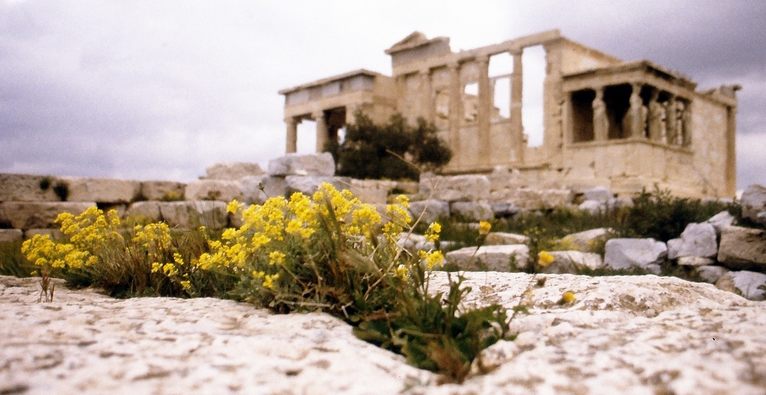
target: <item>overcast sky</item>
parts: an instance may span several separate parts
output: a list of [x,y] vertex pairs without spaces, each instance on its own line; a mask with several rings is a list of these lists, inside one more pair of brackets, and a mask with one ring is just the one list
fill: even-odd
[[[277,90],[363,67],[390,75],[390,59],[382,51],[416,29],[430,36],[450,36],[453,50],[470,49],[557,27],[567,37],[626,60],[648,59],[691,76],[702,89],[725,84],[740,83],[738,123],[738,188],[766,179],[766,1],[464,1],[185,1],[70,1],[0,0],[0,172],[152,179],[190,180],[204,174],[204,169],[215,162],[251,161],[263,164],[284,152],[283,98]],[[299,149],[309,151],[314,138],[301,129]]]

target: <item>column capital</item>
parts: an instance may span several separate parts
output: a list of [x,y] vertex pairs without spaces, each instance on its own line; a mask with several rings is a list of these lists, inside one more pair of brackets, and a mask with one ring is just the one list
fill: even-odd
[[431,70],[430,67],[424,67],[419,70],[418,73],[421,76],[427,76],[431,74]]
[[319,110],[312,113],[312,117],[315,121],[320,119],[324,119],[325,117],[324,110]]
[[489,56],[485,55],[480,55],[475,58],[475,61],[481,65],[487,65],[489,61]]
[[284,120],[285,124],[296,125],[301,122],[295,117],[285,117]]
[[523,48],[513,48],[509,50],[508,49],[508,53],[513,56],[521,56],[523,53]]
[[452,61],[448,63],[447,64],[448,69],[453,70],[458,70],[460,67],[460,63],[457,61]]

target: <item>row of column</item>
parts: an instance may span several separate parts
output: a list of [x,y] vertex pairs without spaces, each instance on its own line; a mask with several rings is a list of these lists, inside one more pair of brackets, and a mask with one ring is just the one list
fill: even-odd
[[[626,132],[625,137],[647,137],[651,140],[674,145],[688,145],[690,141],[690,110],[686,101],[678,100],[675,95],[671,95],[666,101],[659,101],[659,90],[653,89],[648,106],[644,105],[643,100],[640,95],[642,84],[634,83],[631,86],[631,94],[629,100],[629,109],[622,122],[622,127]],[[603,98],[605,87],[595,88],[595,97],[592,103],[594,139],[598,141],[609,139],[609,118],[606,104]]]
[[[312,118],[315,122],[316,126],[316,152],[322,152],[329,139],[326,117],[324,111],[319,111],[312,114]],[[289,117],[285,119],[286,127],[286,153],[293,153],[297,152],[297,128],[298,120],[294,117]]]
[[[492,89],[489,74],[489,56],[482,56],[474,59],[479,69],[478,86],[478,136],[480,150],[479,156],[483,162],[491,163],[492,144],[491,137]],[[510,108],[511,123],[510,128],[510,136],[512,143],[514,157],[519,161],[523,160],[523,156],[525,145],[523,135],[522,110],[522,49],[509,51],[513,58],[513,71],[511,75]],[[449,92],[449,141],[453,151],[460,152],[462,119],[464,114],[463,85],[460,76],[461,63],[452,61],[448,65],[450,85]],[[420,102],[421,116],[430,122],[434,122],[435,108],[434,95],[432,84],[431,68],[419,71],[421,93]],[[459,154],[454,159],[459,161]]]

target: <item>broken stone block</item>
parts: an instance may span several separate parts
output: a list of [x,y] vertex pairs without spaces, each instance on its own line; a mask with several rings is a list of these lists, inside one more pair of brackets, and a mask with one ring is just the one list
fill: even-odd
[[211,200],[228,202],[234,199],[242,200],[243,196],[240,185],[237,181],[225,180],[199,180],[190,182],[186,185],[185,194],[185,198],[192,201],[201,200]]
[[725,268],[720,266],[710,265],[706,265],[704,266],[698,266],[693,268],[692,273],[699,277],[702,280],[708,283],[714,284],[725,274],[730,271]]
[[722,275],[715,284],[717,288],[736,293],[747,299],[758,301],[766,300],[766,274],[749,271],[732,271]]
[[268,198],[287,195],[287,183],[284,177],[264,176],[252,176],[243,178],[239,180],[244,202],[261,204],[267,200]]
[[299,192],[310,196],[318,189],[321,184],[328,183],[334,186],[338,190],[348,189],[349,179],[344,177],[320,176],[288,176],[285,178],[286,184],[286,193],[288,196],[295,192]]
[[229,163],[218,163],[206,168],[206,175],[200,179],[231,180],[238,180],[245,177],[252,176],[257,176],[265,174],[265,173],[258,163],[242,162],[233,162]]
[[485,245],[501,245],[524,244],[529,244],[530,238],[524,235],[517,234],[504,232],[490,232],[486,237],[485,241]]
[[717,259],[720,264],[728,268],[736,270],[741,269],[755,269],[761,271],[766,271],[766,230],[741,227],[737,226],[730,226],[723,229]]
[[585,252],[596,252],[600,249],[601,245],[614,235],[614,230],[610,228],[596,228],[567,235],[558,241],[558,245],[562,248]]
[[385,180],[366,180],[350,179],[350,185],[345,188],[347,188],[364,203],[377,204],[386,204],[389,193],[396,187],[396,182]]
[[140,220],[148,220],[154,222],[160,221],[162,219],[160,209],[160,202],[156,201],[143,201],[139,202],[135,202],[129,205],[124,216]]
[[318,154],[301,154],[291,153],[281,157],[269,161],[268,168],[268,174],[272,176],[321,176],[330,177],[334,175],[335,171],[335,165],[332,154],[325,152]]
[[[665,243],[649,238],[642,239],[626,238],[617,238],[606,241],[604,262],[605,266],[612,269],[623,270],[634,268],[639,268],[645,270],[649,270],[653,272],[659,269],[659,265],[667,255],[667,248]],[[650,266],[651,265],[656,265],[656,267]]]
[[0,223],[7,222],[14,228],[18,229],[47,228],[54,228],[58,226],[54,222],[59,213],[68,212],[76,215],[81,213],[90,207],[96,206],[96,202],[2,202],[0,205]]
[[599,202],[604,203],[608,202],[613,196],[609,188],[602,186],[591,188],[584,191],[584,200],[591,200]]
[[491,206],[493,213],[496,218],[510,217],[516,214],[522,210],[511,202],[496,202],[491,204]]
[[205,226],[212,229],[220,229],[227,226],[228,216],[226,210],[227,203],[219,201],[185,201],[183,202],[163,202],[159,203],[161,216],[170,226],[174,226],[186,229],[193,229],[201,226]]
[[743,194],[741,199],[742,213],[743,218],[746,218],[754,222],[766,225],[766,214],[761,215],[761,213],[766,213],[766,186],[755,184],[747,187]]
[[735,220],[734,216],[727,211],[721,211],[706,221],[706,222],[712,224],[718,236],[720,234],[723,228],[734,225]]
[[460,270],[481,270],[507,272],[526,268],[529,261],[529,248],[525,245],[494,245],[490,246],[480,246],[477,252],[476,247],[466,247],[446,254],[446,258],[447,262],[455,266]]
[[434,176],[421,175],[419,186],[419,193],[423,196],[451,202],[456,201],[470,201],[485,200],[489,198],[490,183],[488,177],[483,175]]
[[563,207],[568,205],[572,202],[574,195],[572,191],[568,189],[546,189],[541,191],[540,197],[542,208],[546,209],[550,209],[558,207]]
[[606,211],[606,203],[595,200],[586,200],[577,207],[581,210],[589,213],[594,215]]
[[16,174],[0,174],[0,202],[5,201],[16,201],[20,202],[33,201],[56,201],[60,200],[52,189],[58,179],[52,177],[36,175]]
[[439,200],[432,199],[428,200],[410,202],[409,210],[414,221],[421,218],[420,223],[431,223],[441,218],[446,218],[450,216],[450,208],[449,203]]
[[181,201],[185,199],[185,192],[186,184],[180,182],[166,181],[143,181],[141,184],[141,195],[145,200],[152,201]]
[[705,257],[693,256],[683,256],[678,258],[677,264],[681,266],[702,266],[711,265],[715,263],[713,259]]
[[546,273],[576,273],[582,270],[596,270],[603,267],[603,261],[600,254],[577,251],[552,251],[548,252],[555,258],[543,271]]
[[111,179],[91,178],[72,178],[68,177],[61,180],[67,184],[69,193],[66,200],[73,202],[119,203],[130,203],[140,196],[141,189],[141,185],[140,181]]
[[668,241],[668,259],[675,259],[681,257],[714,257],[717,253],[717,242],[715,229],[712,224],[706,223],[689,223],[682,233],[680,238]]
[[494,213],[489,203],[481,202],[454,202],[450,204],[450,211],[451,215],[456,216],[462,219],[470,221],[474,221],[489,220],[494,218]]
[[23,232],[19,229],[0,229],[0,243],[9,243],[21,241],[23,237]]

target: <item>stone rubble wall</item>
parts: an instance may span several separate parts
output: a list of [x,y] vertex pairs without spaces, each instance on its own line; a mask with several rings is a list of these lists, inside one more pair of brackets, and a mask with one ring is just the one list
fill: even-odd
[[[373,204],[382,212],[395,194],[404,193],[411,197],[410,211],[413,217],[427,223],[449,216],[470,223],[515,215],[518,211],[545,210],[560,207],[596,212],[632,204],[630,197],[618,196],[605,187],[571,188],[550,184],[536,189],[516,171],[498,168],[489,174],[446,176],[423,174],[418,183],[383,180],[357,180],[333,175],[334,165],[331,154],[290,154],[270,161],[266,174],[257,164],[238,163],[212,165],[200,180],[184,183],[168,181],[138,181],[95,178],[52,177],[34,175],[0,174],[0,242],[18,241],[36,234],[48,234],[55,238],[62,236],[53,220],[63,211],[77,214],[93,206],[105,209],[116,209],[121,216],[163,221],[175,227],[190,228],[201,226],[217,229],[240,224],[238,219],[226,213],[226,204],[233,199],[246,203],[261,203],[273,196],[288,196],[295,192],[311,194],[325,181],[340,189],[350,189],[365,202]],[[608,239],[610,230],[598,229],[564,238],[561,245],[573,247],[552,252],[553,262],[546,271],[558,273],[588,270],[637,268],[659,274],[661,270],[660,264],[668,260],[707,281],[754,299],[766,299],[766,231],[733,224],[734,219],[729,213],[721,213],[702,224],[690,224],[678,238],[665,243],[649,239]],[[515,235],[489,236],[490,242],[477,253],[470,248],[448,253],[447,260],[460,267],[473,270],[488,266],[495,270],[521,269],[538,258],[529,256],[524,242],[500,242]],[[743,217],[754,224],[766,224],[766,186],[753,185],[742,195]],[[595,259],[592,249],[584,247],[606,242],[606,254]]]

